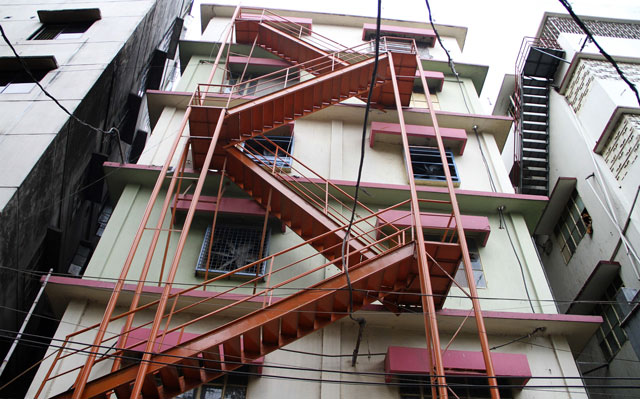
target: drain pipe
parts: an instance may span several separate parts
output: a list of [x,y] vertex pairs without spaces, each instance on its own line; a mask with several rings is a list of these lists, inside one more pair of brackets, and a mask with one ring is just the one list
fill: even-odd
[[53,269],[50,269],[44,280],[38,293],[23,323],[10,348],[2,362],[0,366],[0,376],[2,375],[5,369],[8,364],[10,359],[22,336],[30,319],[30,318],[34,311],[45,288],[52,273]]

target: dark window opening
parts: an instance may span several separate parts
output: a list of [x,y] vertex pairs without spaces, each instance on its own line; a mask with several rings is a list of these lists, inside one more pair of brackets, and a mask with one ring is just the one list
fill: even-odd
[[290,155],[292,150],[293,136],[260,136],[249,140],[245,141],[244,145],[247,155],[257,163],[266,166],[274,166],[274,162],[277,168],[291,168],[291,159]]
[[59,24],[46,24],[29,37],[28,40],[59,40],[78,39],[84,34],[95,21],[91,21],[87,22],[78,22]]
[[[267,255],[271,229],[267,228],[262,249],[260,245],[262,238],[262,227],[246,225],[233,225],[221,223],[217,223],[210,250],[209,246],[211,239],[211,226],[207,227],[196,267],[196,275],[204,276],[205,272],[222,274],[232,271],[259,260]],[[234,274],[234,276],[250,278],[264,275],[265,263],[264,261]]]
[[[18,71],[0,71],[0,93],[11,94],[24,94],[28,93],[37,86],[32,77],[24,70]],[[44,69],[35,69],[30,71],[39,83],[49,71]]]
[[[438,148],[431,147],[410,146],[410,156],[415,180],[432,181],[446,181],[445,173]],[[446,151],[446,156],[449,169],[453,183],[460,183],[452,151]]]

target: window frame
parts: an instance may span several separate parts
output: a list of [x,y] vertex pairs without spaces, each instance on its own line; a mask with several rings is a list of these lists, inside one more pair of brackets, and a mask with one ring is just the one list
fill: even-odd
[[51,71],[57,69],[58,65],[54,56],[27,56],[22,58],[26,64],[36,81],[26,72],[23,65],[14,57],[0,57],[0,94],[28,94],[37,86],[36,82],[41,82],[47,75]]
[[[211,225],[208,225],[204,235],[203,240],[196,264],[195,269],[196,276],[203,276],[206,274],[214,276],[228,273],[248,264],[259,260],[259,247],[263,230],[261,225],[229,223],[225,221],[217,221],[212,246],[213,250],[222,246],[228,248],[230,242],[229,234],[245,234],[249,231],[256,236],[248,238],[254,240],[257,238],[257,242],[251,242],[253,252],[250,254],[257,258],[241,265],[237,265],[233,268],[227,267],[229,263],[223,264],[223,268],[211,266],[216,260],[213,255],[209,256],[209,245],[211,238]],[[244,278],[249,279],[257,277],[261,277],[265,275],[266,265],[266,261],[241,271],[233,274],[233,278]],[[264,241],[262,248],[262,259],[269,255],[269,245],[271,233],[271,228],[267,226]],[[238,257],[233,258],[234,253],[224,255],[231,258],[232,265]],[[204,266],[209,257],[209,267]],[[236,240],[239,238],[235,237],[232,239]]]
[[[410,145],[409,149],[414,178],[419,183],[446,183],[446,179],[444,171],[444,167],[441,161],[439,149],[436,147]],[[448,163],[448,167],[452,177],[452,181],[456,186],[460,184],[460,177],[458,171],[453,152],[449,150],[445,150]],[[416,170],[425,165],[432,167],[439,167],[441,170],[441,174],[434,173],[430,174],[417,172]]]
[[[277,169],[287,171],[291,169],[292,165],[292,158],[289,156],[277,156],[276,148],[269,142],[269,140],[278,147],[290,154],[292,153],[294,140],[293,135],[264,135],[257,136],[247,140],[243,143],[243,148],[248,150],[249,148],[256,152],[262,152],[262,154],[257,154],[245,151],[246,155],[255,162],[265,167],[274,167],[274,162]],[[285,148],[280,144],[287,144]]]
[[587,233],[591,232],[591,224],[587,225],[585,215],[590,220],[589,214],[583,202],[576,189],[574,189],[567,202],[554,228],[554,234],[560,245],[560,252],[567,265],[576,251],[579,244]]
[[[234,374],[232,371],[231,375],[226,374],[213,381],[206,383],[191,390],[178,395],[175,399],[206,399],[206,388],[211,387],[222,387],[220,398],[228,398],[227,394],[227,390],[229,387],[238,388],[244,388],[244,399],[247,395],[248,381],[247,375],[241,374]],[[246,368],[243,367],[241,370]]]
[[[484,289],[487,288],[487,281],[480,255],[480,249],[474,237],[465,237],[467,242],[475,284],[476,288]],[[464,270],[464,263],[462,259],[455,274],[454,279],[461,287],[468,287],[468,283],[466,278],[466,274]]]
[[625,313],[620,306],[617,295],[621,295],[624,284],[618,274],[606,289],[601,298],[602,303],[597,303],[594,308],[594,314],[602,317],[603,321],[598,327],[596,331],[596,338],[607,362],[611,362],[628,340],[628,336],[622,325],[622,321],[625,317]]

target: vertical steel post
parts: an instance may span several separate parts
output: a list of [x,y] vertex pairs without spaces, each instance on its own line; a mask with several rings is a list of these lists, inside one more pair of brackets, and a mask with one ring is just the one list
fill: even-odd
[[500,399],[497,382],[489,348],[487,332],[484,323],[483,316],[473,275],[472,267],[459,208],[453,185],[441,134],[440,133],[436,115],[432,105],[430,94],[419,55],[416,54],[417,63],[428,106],[432,121],[445,176],[459,241],[462,253],[464,267],[472,302],[473,309],[487,374],[492,399]]
[[438,390],[441,398],[448,398],[442,355],[440,351],[440,341],[435,308],[425,245],[424,233],[422,227],[418,197],[413,170],[410,157],[408,139],[406,128],[393,60],[392,52],[388,52],[389,64],[391,74],[398,117],[401,126],[402,140],[411,194],[411,205],[415,228],[415,236],[417,240],[417,246],[420,284],[422,293],[422,297],[423,312],[426,311],[424,322],[427,336],[427,346],[433,345],[433,349],[432,354],[435,360],[436,378],[438,385]]

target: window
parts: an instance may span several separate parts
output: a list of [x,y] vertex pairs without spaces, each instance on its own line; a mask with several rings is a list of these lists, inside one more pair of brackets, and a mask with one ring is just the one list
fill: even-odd
[[[31,77],[24,71],[2,71],[0,74],[0,93],[11,94],[24,94],[28,93],[37,86]],[[32,70],[31,72],[38,81],[41,81],[44,76],[50,71],[48,70]]]
[[[477,288],[486,288],[487,286],[483,270],[479,252],[479,248],[474,238],[468,238],[466,239],[469,251],[475,284]],[[464,269],[464,263],[461,261],[454,278],[457,283],[464,287],[468,287],[466,275]]]
[[[233,374],[227,374],[213,381],[202,386],[176,396],[177,399],[245,399],[248,380],[247,375]],[[246,368],[245,366],[241,370]]]
[[[447,384],[452,391],[455,392],[455,396],[461,399],[490,398],[491,396],[489,388],[487,386],[488,383],[486,378],[480,377],[446,376]],[[419,380],[420,384],[412,385],[402,385],[399,389],[400,399],[421,399],[432,398],[431,391],[431,386],[424,380]],[[499,388],[501,398],[512,398],[513,396],[511,389]],[[504,381],[499,380],[497,385],[506,384]]]
[[[413,171],[415,179],[421,181],[427,181],[446,182],[445,174],[438,148],[433,147],[409,146],[410,154]],[[446,151],[447,163],[453,182],[459,184],[460,180],[458,176],[457,169],[454,162],[452,151]]]
[[27,39],[29,40],[57,40],[78,39],[87,31],[94,21],[84,22],[60,24],[46,24]]
[[619,276],[617,276],[607,288],[601,300],[606,303],[597,304],[594,309],[594,313],[602,317],[603,321],[596,332],[597,340],[607,359],[609,361],[618,353],[622,346],[627,340],[627,334],[621,326],[621,320],[625,317],[625,313],[620,305],[619,300],[625,300],[622,290],[623,284]]
[[[234,225],[217,222],[210,252],[209,245],[211,238],[211,225],[206,230],[196,268],[196,275],[204,275],[207,270],[207,258],[209,262],[207,272],[221,274],[229,272],[265,257],[268,252],[270,229],[266,231],[264,243],[261,251],[260,246],[262,235],[262,227],[247,225]],[[250,278],[264,274],[265,263],[263,262],[235,274],[236,276]]]
[[292,150],[293,136],[258,136],[245,142],[244,147],[247,151],[247,155],[257,163],[269,166],[273,166],[275,160],[275,166],[279,168],[291,168],[291,159],[290,155]]
[[574,253],[579,243],[586,233],[591,234],[593,231],[591,218],[576,190],[574,189],[557,224],[554,229],[554,234],[560,242],[562,256],[567,264]]

